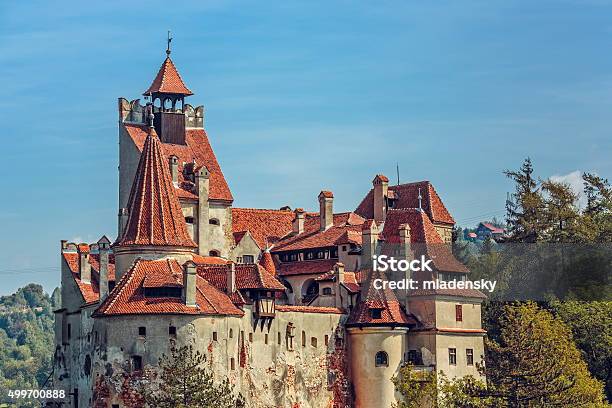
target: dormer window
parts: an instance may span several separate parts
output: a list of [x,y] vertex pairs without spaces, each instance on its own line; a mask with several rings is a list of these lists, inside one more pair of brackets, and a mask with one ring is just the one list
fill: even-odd
[[144,293],[145,297],[150,298],[160,297],[173,298],[181,298],[182,294],[182,287],[166,286],[168,287],[156,287],[144,288]]
[[370,309],[370,314],[372,319],[381,319],[382,317],[382,309]]

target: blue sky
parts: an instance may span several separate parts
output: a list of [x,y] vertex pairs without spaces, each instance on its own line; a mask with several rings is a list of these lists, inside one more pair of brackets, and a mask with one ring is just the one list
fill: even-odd
[[189,103],[206,105],[206,128],[234,195],[236,206],[275,208],[286,205],[316,208],[316,196],[322,188],[334,191],[336,210],[352,210],[369,188],[373,175],[382,171],[395,181],[395,163],[399,162],[402,182],[430,179],[457,220],[462,226],[503,214],[505,194],[511,187],[500,172],[519,166],[524,157],[531,156],[541,177],[559,176],[575,184],[577,171],[593,171],[611,178],[612,126],[612,3],[607,1],[530,1],[366,2],[330,1],[280,2],[67,2],[33,1],[0,3],[0,74],[3,92],[0,102],[1,134],[0,265],[1,295],[34,280],[51,289],[59,283],[59,239],[96,240],[104,233],[113,238],[116,232],[117,194],[117,97],[137,98],[150,83],[164,57],[166,29],[173,30],[173,58],[188,86],[195,92]]

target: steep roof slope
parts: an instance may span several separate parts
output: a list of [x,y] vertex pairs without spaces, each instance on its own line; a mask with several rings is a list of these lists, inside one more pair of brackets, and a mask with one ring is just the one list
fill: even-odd
[[157,74],[149,88],[142,95],[148,95],[154,93],[161,93],[176,94],[188,96],[193,94],[187,87],[181,77],[169,55],[163,62]]
[[[389,195],[396,200],[394,209],[419,208],[419,188],[422,196],[421,207],[434,223],[454,224],[455,222],[432,185],[429,181],[422,181],[418,182],[397,185],[388,187]],[[374,210],[373,206],[374,196],[373,189],[371,189],[358,206],[355,212],[365,218],[374,218]]]
[[[204,129],[186,129],[185,141],[185,145],[165,143],[161,143],[162,150],[167,158],[173,155],[178,156],[178,184],[177,193],[182,198],[198,199],[195,190],[195,185],[192,181],[185,178],[184,171],[185,165],[196,162],[196,166],[200,166],[205,165],[210,174],[209,183],[209,199],[229,202],[233,202],[233,197],[210,143],[207,135]],[[147,135],[147,127],[143,125],[130,124],[122,123],[126,131],[140,152],[143,150],[144,145]]]
[[118,238],[115,244],[120,246],[135,245],[179,246],[195,248],[196,247],[187,230],[183,214],[175,194],[174,188],[166,158],[162,152],[161,143],[153,128],[149,128],[132,186],[128,203],[129,213],[127,223],[122,236]]

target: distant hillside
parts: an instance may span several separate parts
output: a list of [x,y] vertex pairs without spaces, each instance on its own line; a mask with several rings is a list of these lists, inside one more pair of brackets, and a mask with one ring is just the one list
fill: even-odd
[[35,284],[30,284],[11,295],[0,297],[0,394],[1,402],[12,402],[5,399],[9,390],[22,389],[37,389],[41,387],[51,372],[53,352],[54,321],[53,310],[59,308],[59,288],[54,290],[52,297],[45,293],[41,285]]

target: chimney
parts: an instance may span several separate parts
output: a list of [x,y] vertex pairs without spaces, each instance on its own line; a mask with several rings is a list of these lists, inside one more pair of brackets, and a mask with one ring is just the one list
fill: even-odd
[[79,258],[79,268],[80,280],[84,283],[91,283],[91,266],[88,261],[89,253],[89,248],[87,244],[79,244],[77,247]]
[[109,291],[108,273],[109,263],[110,241],[105,235],[98,241],[99,253],[99,299],[100,303],[104,301],[108,295]]
[[183,266],[184,270],[183,279],[183,300],[186,306],[193,307],[197,307],[196,298],[196,264],[191,260],[186,262]]
[[292,229],[294,234],[300,234],[304,232],[304,218],[305,220],[304,210],[301,208],[296,208],[294,211],[295,216],[292,222]]
[[321,191],[318,197],[320,206],[320,230],[325,231],[333,225],[333,193],[329,191]]
[[227,290],[227,294],[231,294],[235,292],[237,288],[236,287],[236,276],[235,263],[232,262],[229,269],[227,273],[227,282],[226,286]]
[[60,241],[61,243],[61,251],[63,252],[67,250],[68,244],[67,246],[68,241],[66,240],[62,240]]
[[127,226],[128,216],[129,212],[127,208],[120,208],[118,214],[118,237],[121,238],[125,230],[126,224]]
[[343,283],[345,278],[345,267],[343,263],[339,262],[334,265],[334,273],[335,281],[338,283]]
[[172,179],[173,184],[176,186],[174,187],[178,186],[178,157],[174,155],[173,155],[169,157],[169,166],[170,172]]
[[364,269],[364,267],[370,268],[372,265],[372,257],[376,252],[376,247],[378,239],[378,234],[376,222],[370,219],[363,224],[362,229],[362,239],[361,262],[361,269]]
[[374,220],[379,224],[385,221],[387,206],[388,184],[388,178],[381,174],[375,176],[373,180],[373,207]]
[[411,257],[411,230],[409,224],[402,224],[399,226],[400,248],[400,258],[409,260]]
[[195,172],[196,191],[198,196],[197,215],[197,231],[194,231],[196,236],[195,239],[198,245],[198,250],[200,254],[208,254],[211,248],[210,242],[210,229],[209,220],[210,216],[209,197],[210,174],[205,165],[201,165]]

